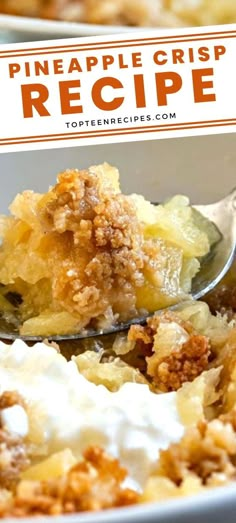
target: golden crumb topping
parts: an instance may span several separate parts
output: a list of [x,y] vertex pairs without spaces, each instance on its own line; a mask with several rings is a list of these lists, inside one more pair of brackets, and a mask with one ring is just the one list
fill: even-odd
[[7,502],[0,504],[0,517],[14,516],[21,517],[36,515],[57,515],[87,511],[97,511],[104,509],[131,505],[138,501],[138,494],[131,490],[122,487],[122,483],[126,476],[126,471],[120,466],[118,461],[110,457],[98,447],[91,447],[85,452],[83,461],[72,467],[66,475],[57,479],[45,481],[37,481],[23,480],[17,485],[15,496]]
[[20,473],[28,466],[29,462],[27,455],[27,450],[23,438],[20,437],[14,434],[12,434],[0,428],[0,488],[12,488],[19,480]]
[[182,345],[180,349],[173,350],[170,355],[157,361],[155,365],[155,358],[150,365],[150,360],[149,358],[148,372],[160,390],[167,392],[173,390],[177,390],[181,387],[183,383],[192,381],[204,371],[208,367],[210,352],[210,346],[209,342],[205,336],[197,335],[192,335],[187,342]]
[[53,298],[70,312],[77,313],[81,316],[92,317],[104,313],[110,307],[114,308],[114,312],[122,312],[124,308],[123,300],[127,301],[126,310],[135,309],[135,287],[143,283],[143,276],[142,271],[145,262],[142,247],[143,240],[141,226],[138,221],[134,205],[131,205],[127,197],[114,191],[112,187],[103,186],[99,177],[96,173],[85,171],[68,171],[59,175],[57,184],[52,192],[52,199],[42,208],[41,215],[47,226],[47,230],[63,235],[63,241],[67,240],[70,253],[58,273],[53,286]]
[[[130,341],[135,341],[139,352],[145,356],[146,364],[146,372],[153,386],[161,391],[165,392],[177,390],[186,382],[191,382],[205,370],[208,368],[211,351],[211,346],[208,338],[195,332],[190,322],[183,321],[178,315],[170,312],[164,312],[147,320],[147,325],[143,326],[131,326],[128,336]],[[170,333],[168,326],[173,327],[177,335],[173,340],[173,329]]]
[[1,418],[1,410],[17,405],[24,406],[24,402],[20,395],[14,391],[5,391],[0,397],[0,489],[5,488],[3,489],[13,488],[19,480],[20,474],[29,464],[27,449],[24,438],[10,432],[2,425]]
[[197,427],[193,427],[187,430],[183,438],[179,443],[170,445],[169,449],[161,452],[157,470],[157,474],[159,474],[167,477],[177,485],[180,485],[186,476],[191,473],[199,477],[203,485],[209,485],[217,480],[217,476],[224,475],[226,482],[236,478],[236,412],[234,409],[229,415],[221,417],[210,422],[200,422]]

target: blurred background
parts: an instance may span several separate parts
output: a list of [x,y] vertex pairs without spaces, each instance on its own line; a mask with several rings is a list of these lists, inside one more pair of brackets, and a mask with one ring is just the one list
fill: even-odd
[[235,133],[215,135],[188,137],[159,140],[151,140],[136,142],[62,148],[0,154],[0,172],[4,180],[4,190],[0,192],[0,213],[6,213],[9,205],[16,194],[26,189],[31,189],[38,192],[44,192],[48,190],[49,185],[54,185],[58,173],[68,168],[76,168],[83,169],[106,161],[119,169],[122,191],[127,194],[133,192],[142,194],[151,201],[159,202],[176,194],[184,194],[189,196],[192,203],[210,203],[222,198],[236,185],[236,160]]
[[217,24],[231,24],[236,22],[236,0],[0,0],[0,43],[9,42],[17,42],[48,39],[53,38],[108,34],[127,31],[136,31],[142,29],[186,27],[195,26],[205,26]]

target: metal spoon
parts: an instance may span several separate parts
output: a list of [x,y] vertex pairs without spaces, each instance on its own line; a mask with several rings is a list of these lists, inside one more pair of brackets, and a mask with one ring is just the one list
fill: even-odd
[[[215,287],[222,279],[229,269],[233,261],[236,250],[236,187],[230,194],[223,199],[215,203],[208,205],[197,205],[192,207],[214,223],[218,231],[218,241],[213,244],[209,254],[201,260],[201,266],[199,271],[192,282],[191,298],[196,299],[200,299]],[[78,334],[66,335],[48,336],[47,340],[53,340],[57,342],[71,342],[84,339],[103,336],[127,330],[133,324],[144,324],[148,316],[143,316],[134,318],[126,323],[118,323],[108,329],[100,330],[87,329]],[[20,336],[15,327],[2,319],[0,321],[0,339],[12,341],[17,338],[21,338],[27,342],[36,342],[44,340],[46,336]],[[179,307],[179,303],[168,308],[173,310]]]

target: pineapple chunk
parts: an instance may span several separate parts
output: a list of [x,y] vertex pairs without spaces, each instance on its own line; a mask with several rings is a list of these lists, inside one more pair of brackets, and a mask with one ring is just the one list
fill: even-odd
[[172,305],[178,301],[177,297],[172,299],[170,296],[163,294],[159,291],[152,285],[146,282],[142,287],[138,288],[136,292],[137,300],[136,304],[138,309],[143,309],[151,313],[156,311],[167,307]]
[[186,382],[178,391],[176,397],[178,410],[182,423],[186,426],[194,426],[205,417],[205,409],[211,406],[219,399],[220,395],[219,391],[216,390],[219,383],[222,367],[214,368],[203,372],[192,382]]
[[67,334],[72,334],[79,331],[79,320],[66,311],[60,312],[45,311],[37,316],[30,318],[24,322],[20,330],[20,334],[23,335],[46,336],[51,335],[57,335],[58,333],[66,335]]
[[12,215],[26,223],[31,229],[35,230],[39,230],[41,227],[38,219],[37,212],[37,205],[42,197],[42,195],[29,190],[17,195],[11,204],[9,208]]
[[192,282],[192,281],[194,277],[200,269],[200,265],[199,261],[195,258],[183,258],[183,263],[181,272],[180,277],[180,285],[182,289],[186,294],[191,292]]
[[209,252],[210,244],[207,233],[199,229],[198,225],[195,222],[193,211],[189,204],[188,198],[181,196],[176,196],[164,205],[160,205],[155,208],[156,218],[156,222],[146,226],[145,232],[147,237],[159,237],[171,243],[182,250],[185,257],[200,257],[205,255]]
[[15,220],[12,216],[8,217],[0,216],[0,235],[4,237],[4,241],[7,243],[10,248],[17,246],[20,242],[24,242],[28,240],[31,230],[27,223],[20,220]]
[[183,293],[179,283],[182,266],[182,251],[173,246],[165,244],[162,240],[158,242],[160,250],[158,260],[154,267],[144,272],[145,280],[145,284],[136,288],[136,294],[137,300],[136,304],[138,309],[147,309],[150,313],[173,304],[179,301],[183,297]]
[[30,256],[28,255],[29,251],[29,243],[22,242],[14,247],[14,256],[12,253],[13,251],[12,246],[7,250],[0,253],[0,282],[6,285],[14,284],[18,277],[19,278],[33,285],[41,279],[46,278],[50,275],[47,260],[41,256],[40,257],[36,251],[31,251]]
[[53,454],[48,458],[37,464],[30,467],[22,473],[22,479],[37,481],[52,479],[55,479],[63,476],[75,465],[77,461],[70,449],[67,448],[57,453]]
[[101,354],[89,350],[87,350],[78,356],[72,358],[78,366],[79,371],[87,380],[99,385],[104,385],[109,390],[113,392],[118,390],[123,384],[128,382],[143,383],[148,383],[139,370],[134,368],[118,358],[116,358],[112,361],[101,363]]
[[144,224],[145,226],[148,225],[152,225],[156,223],[156,206],[152,204],[148,201],[141,195],[139,195],[134,193],[130,195],[130,199],[132,200],[135,205],[138,218],[138,220]]
[[193,218],[196,226],[203,232],[207,234],[210,246],[211,246],[218,242],[221,238],[221,234],[219,230],[217,229],[216,225],[198,211],[196,209],[192,209],[193,214]]

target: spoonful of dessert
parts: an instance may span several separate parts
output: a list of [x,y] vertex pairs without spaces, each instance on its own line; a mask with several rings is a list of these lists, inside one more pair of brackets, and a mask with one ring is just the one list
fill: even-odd
[[125,195],[120,191],[118,170],[107,163],[81,171],[68,170],[58,175],[57,182],[45,195],[28,191],[18,194],[10,206],[10,215],[0,217],[0,235],[2,239],[0,254],[0,339],[13,340],[18,337],[30,342],[41,341],[46,338],[57,341],[82,339],[127,330],[131,324],[143,323],[152,314],[167,308],[175,308],[183,301],[202,298],[218,284],[231,266],[235,254],[236,238],[236,189],[223,199],[213,204],[191,206],[186,196],[176,196],[161,204],[154,204],[137,194]]

